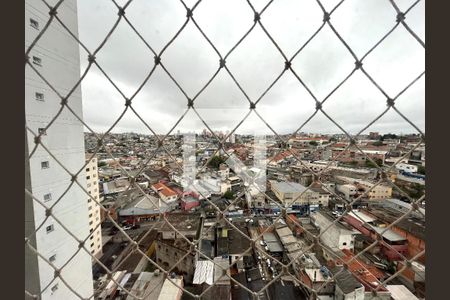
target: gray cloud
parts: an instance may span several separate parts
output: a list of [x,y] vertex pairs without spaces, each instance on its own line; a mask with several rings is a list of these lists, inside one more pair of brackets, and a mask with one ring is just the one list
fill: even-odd
[[[292,66],[318,99],[323,100],[354,68],[354,59],[328,26],[325,26],[293,61]],[[401,25],[387,39],[364,60],[364,67],[392,98],[424,70],[424,49]],[[97,61],[128,98],[133,94],[153,67],[153,54],[135,34],[123,19],[104,47],[97,55]],[[252,101],[256,100],[282,71],[285,60],[258,25],[227,59],[227,65]],[[190,21],[181,34],[162,55],[163,63],[189,96],[193,97],[217,70],[220,58]],[[389,2],[376,0],[355,1],[347,0],[331,15],[331,22],[358,56],[362,57],[383,35],[395,25],[396,12]],[[302,46],[322,23],[323,13],[315,1],[299,1],[277,0],[270,5],[261,17],[264,25],[289,59]],[[356,133],[377,116],[386,108],[386,99],[361,72],[357,71],[344,85],[325,102],[323,109],[350,133]],[[290,72],[286,72],[257,106],[257,111],[278,133],[288,133],[298,128],[315,110],[315,101]],[[200,3],[194,13],[194,18],[222,55],[226,54],[253,24],[253,14],[246,1],[205,1]],[[187,100],[161,68],[157,67],[153,75],[133,101],[133,107],[151,128],[162,135],[170,129],[187,108]],[[126,10],[126,15],[154,50],[159,52],[186,20],[186,11],[179,1],[142,1],[134,0]],[[224,69],[196,100],[195,106],[214,130],[231,130],[248,111],[249,103]],[[125,108],[123,98],[94,66],[82,83],[84,119],[96,131],[106,131]],[[80,40],[92,50],[98,46],[117,18],[117,10],[110,0],[80,0],[78,6]],[[422,78],[397,100],[397,107],[423,131],[425,94],[424,78]],[[391,111],[366,131],[397,132],[414,132],[413,128],[396,113]],[[408,13],[406,21],[424,41],[424,5],[422,1]],[[112,132],[136,131],[150,133],[133,112],[128,111]],[[302,130],[306,132],[340,132],[320,111]],[[190,112],[175,130],[202,130],[203,126],[194,113]],[[253,113],[242,126],[242,131],[271,132]],[[402,0],[396,2],[404,12],[414,1]],[[325,8],[329,11],[340,1],[323,1]],[[260,10],[266,3],[254,0],[255,9]],[[86,68],[86,53],[81,52],[82,68]],[[192,7],[194,1],[187,1],[187,5]]]

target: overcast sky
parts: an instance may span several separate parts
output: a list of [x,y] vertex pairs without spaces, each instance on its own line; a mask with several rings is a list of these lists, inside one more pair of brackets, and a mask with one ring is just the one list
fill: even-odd
[[[327,24],[293,61],[292,66],[317,98],[322,101],[354,68],[354,59]],[[364,67],[392,98],[424,70],[424,49],[401,25],[363,61]],[[360,58],[386,33],[395,25],[396,12],[388,0],[347,0],[331,15],[331,23]],[[252,101],[256,100],[284,68],[284,59],[258,24],[249,35],[228,58],[226,64]],[[96,55],[97,61],[126,95],[131,96],[143,81],[153,66],[153,55],[123,19],[102,50]],[[219,57],[190,21],[180,35],[162,55],[162,62],[190,97],[194,96],[205,84],[218,68]],[[261,21],[286,55],[290,58],[322,24],[323,14],[317,2],[312,0],[275,0],[262,15]],[[386,108],[386,100],[361,71],[357,71],[343,86],[324,103],[323,109],[350,133],[356,133]],[[315,102],[289,70],[283,76],[257,105],[257,111],[278,133],[289,133],[297,129],[315,110]],[[203,0],[194,11],[194,18],[222,55],[226,54],[253,24],[253,13],[245,0]],[[187,108],[187,100],[163,70],[158,66],[155,72],[133,102],[133,106],[156,133],[166,134]],[[126,15],[153,49],[159,52],[186,20],[186,12],[180,1],[134,0],[126,10]],[[223,68],[220,73],[195,102],[195,106],[213,130],[232,130],[248,111],[249,103]],[[115,121],[124,108],[124,100],[94,65],[82,83],[84,119],[95,130],[103,132]],[[79,37],[91,51],[97,47],[117,19],[117,9],[110,0],[78,0]],[[425,122],[425,80],[424,76],[396,101],[396,106],[423,131]],[[367,131],[411,133],[416,131],[392,109]],[[421,1],[407,14],[406,21],[424,42],[424,18],[425,2]],[[305,132],[339,133],[339,129],[320,112],[301,130]],[[130,109],[112,132],[129,132],[150,133]],[[271,133],[253,112],[242,126],[241,132]],[[174,131],[200,130],[204,129],[197,116],[191,110]],[[395,0],[404,12],[414,1]],[[322,0],[324,5],[329,12],[339,1]],[[255,9],[260,11],[268,1],[252,0]],[[87,64],[85,52],[81,49],[82,71]],[[191,8],[195,1],[186,1]]]

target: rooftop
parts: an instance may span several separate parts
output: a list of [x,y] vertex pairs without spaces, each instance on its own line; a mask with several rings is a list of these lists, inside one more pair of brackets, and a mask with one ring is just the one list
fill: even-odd
[[386,287],[391,294],[391,298],[394,300],[420,300],[403,285],[387,285]]
[[306,188],[306,187],[298,183],[292,182],[283,182],[271,181],[271,186],[276,189],[283,193],[300,193],[307,189]]
[[152,184],[152,188],[162,194],[167,197],[176,196],[177,196],[177,193],[165,185],[166,184],[161,183],[157,183],[153,185]]
[[[200,224],[200,214],[194,213],[171,213],[166,216],[166,218],[174,228],[180,231],[186,231],[197,230]],[[173,231],[172,227],[170,227],[166,222],[161,226],[161,231]]]
[[330,271],[334,274],[338,273],[335,277],[335,281],[336,283],[344,294],[347,294],[352,292],[356,289],[362,287],[362,285],[351,273],[351,272],[341,267],[336,267]]

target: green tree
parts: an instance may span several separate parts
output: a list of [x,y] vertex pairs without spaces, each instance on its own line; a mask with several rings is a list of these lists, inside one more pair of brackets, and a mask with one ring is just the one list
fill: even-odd
[[315,141],[311,141],[310,140],[309,145],[313,146],[317,146],[319,144]]
[[234,197],[233,193],[229,190],[225,192],[223,196],[224,196],[224,198],[228,199],[232,199]]
[[376,168],[378,166],[382,167],[382,160],[380,159],[374,159],[374,160],[376,163],[376,165],[371,161],[367,159],[365,163],[366,167],[371,168]]
[[424,175],[425,175],[425,167],[420,165],[419,167],[418,165],[418,169],[417,173]]
[[98,163],[98,167],[102,167],[107,165],[107,163],[103,161],[101,161]]
[[358,165],[358,162],[354,160],[349,163],[349,164],[354,167],[354,166]]
[[225,162],[225,158],[221,156],[215,156],[209,161],[208,166],[213,168],[218,169],[220,165],[221,164]]

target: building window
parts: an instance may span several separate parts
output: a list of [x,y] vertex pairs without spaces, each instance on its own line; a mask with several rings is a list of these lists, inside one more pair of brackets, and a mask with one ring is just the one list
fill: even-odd
[[38,101],[44,101],[44,94],[42,93],[36,92],[35,95],[35,99]]
[[38,128],[38,133],[41,135],[47,135],[46,132],[45,128]]
[[33,64],[40,66],[42,66],[42,59],[38,57],[34,56],[33,57]]
[[53,231],[54,229],[54,225],[53,224],[46,227],[46,232],[49,233]]
[[91,185],[89,182],[87,185],[88,189]]
[[90,168],[86,168],[86,172],[89,172]]
[[90,179],[90,176],[86,176],[86,179]]
[[91,241],[94,237],[93,234],[92,236],[90,236]]
[[34,20],[35,19],[30,18],[30,26],[38,30],[39,30],[39,25],[38,21]]
[[44,201],[50,201],[52,198],[51,193],[47,193],[49,194],[44,194],[43,197]]
[[49,260],[50,262],[54,262],[56,259],[56,254],[55,254],[51,256],[50,255]]
[[52,287],[51,289],[52,293],[56,291],[58,288],[58,284],[56,284],[53,286]]
[[49,162],[48,161],[45,161],[41,162],[41,167],[42,169],[46,169],[49,168]]
[[89,214],[89,218],[92,217],[93,214],[91,214],[93,213]]
[[95,251],[93,250],[91,250],[91,254],[94,254]]
[[91,249],[94,245],[94,243],[91,243]]
[[86,201],[89,203],[92,201],[90,198]]
[[90,234],[91,233],[95,230],[91,228],[90,230]]
[[93,223],[93,221],[91,221],[90,220],[89,225],[92,225]]
[[100,246],[99,244],[97,248],[100,248]]

